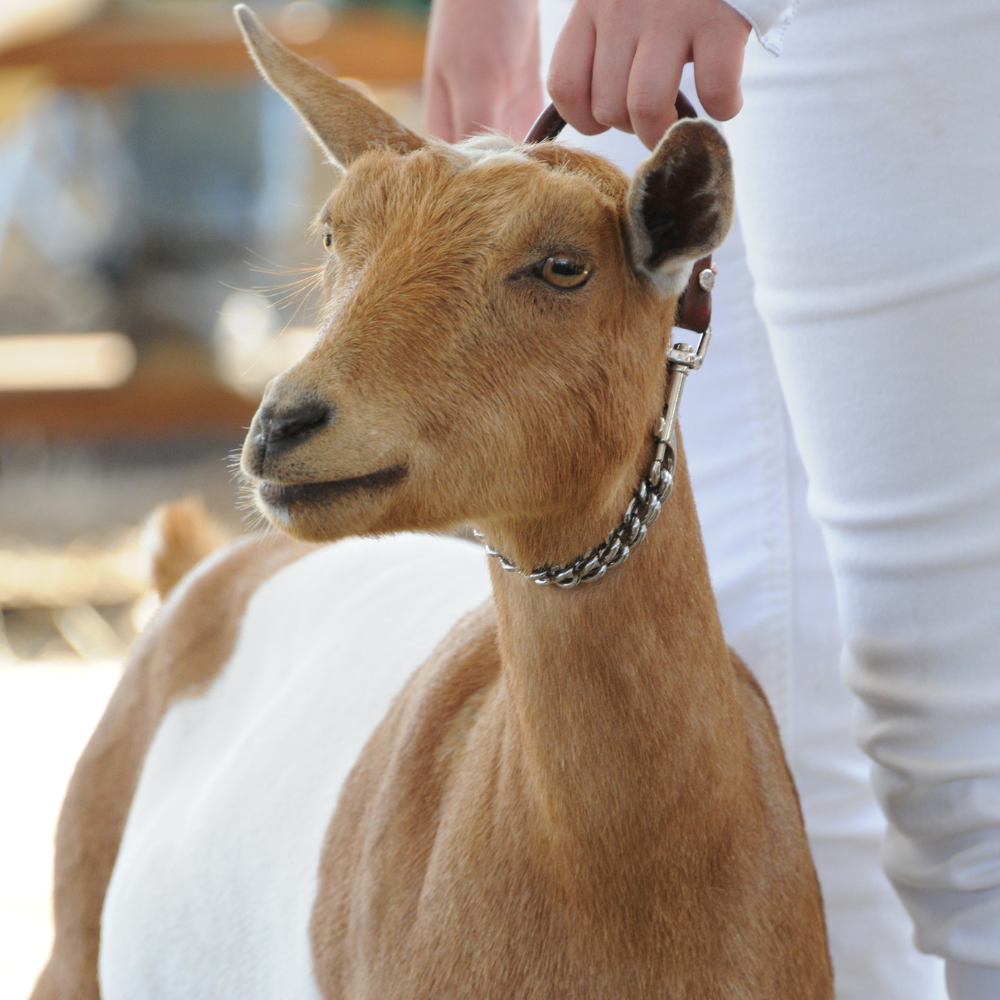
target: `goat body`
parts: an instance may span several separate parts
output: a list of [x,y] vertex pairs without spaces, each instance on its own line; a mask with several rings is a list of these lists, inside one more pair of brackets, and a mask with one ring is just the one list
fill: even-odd
[[267,518],[298,540],[245,540],[211,558],[179,585],[144,638],[75,773],[59,827],[56,887],[57,942],[35,997],[314,997],[349,1000],[587,1000],[831,1000],[833,987],[819,892],[794,789],[764,695],[723,641],[681,450],[673,495],[645,542],[598,584],[565,591],[502,570],[465,541],[402,534],[314,548],[309,542],[475,525],[522,567],[562,563],[590,547],[614,527],[650,460],[673,310],[693,262],[725,238],[732,202],[729,158],[719,133],[704,121],[675,124],[632,182],[598,158],[552,144],[530,148],[493,136],[452,147],[422,141],[358,94],[290,54],[243,9],[240,18],[254,57],[345,173],[320,219],[329,256],[323,333],[312,353],[270,385],[244,446],[243,469]]

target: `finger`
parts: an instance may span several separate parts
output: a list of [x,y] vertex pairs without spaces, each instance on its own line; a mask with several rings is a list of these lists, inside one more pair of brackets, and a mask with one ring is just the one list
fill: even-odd
[[743,102],[740,82],[749,27],[746,22],[736,22],[720,30],[717,24],[711,32],[702,32],[695,36],[693,43],[693,56],[696,88],[700,102],[708,115],[717,120],[724,121],[734,117],[741,109]]
[[591,79],[591,113],[594,120],[605,126],[632,131],[627,99],[630,73],[636,50],[636,42],[631,36],[612,25],[599,27],[597,31]]
[[452,116],[451,100],[446,87],[438,74],[428,68],[424,89],[426,96],[424,104],[424,117],[425,131],[429,134],[437,137],[448,143],[454,143],[456,139]]
[[557,42],[550,66],[547,82],[547,89],[561,115],[566,121],[583,134],[592,135],[606,131],[607,127],[595,120],[591,112],[591,85],[595,44],[595,28],[588,15],[578,6],[574,6]]
[[652,149],[677,117],[674,106],[684,66],[689,56],[689,48],[684,41],[654,37],[640,41],[628,81],[627,104],[632,128],[647,148]]

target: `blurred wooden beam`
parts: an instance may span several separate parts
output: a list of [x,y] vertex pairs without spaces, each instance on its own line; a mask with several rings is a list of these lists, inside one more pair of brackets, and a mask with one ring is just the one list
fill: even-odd
[[[251,78],[256,73],[228,10],[167,11],[117,10],[57,37],[0,52],[0,67],[41,67],[56,85],[101,88],[175,82],[225,82]],[[425,25],[419,18],[363,12],[335,13],[330,27],[320,39],[292,48],[336,76],[354,77],[381,86],[403,85],[420,79],[422,73]]]
[[42,438],[47,441],[84,440],[172,439],[202,435],[230,435],[236,440],[242,440],[257,405],[211,381],[175,382],[162,383],[136,379],[115,389],[41,392],[0,392],[0,438]]

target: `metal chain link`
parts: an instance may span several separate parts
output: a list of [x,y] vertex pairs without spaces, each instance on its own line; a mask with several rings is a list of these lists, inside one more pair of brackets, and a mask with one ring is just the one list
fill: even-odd
[[618,526],[610,532],[606,539],[571,562],[560,566],[540,566],[528,573],[493,548],[479,531],[474,531],[475,537],[483,541],[488,555],[497,559],[505,570],[522,574],[541,586],[554,585],[568,590],[582,583],[593,583],[603,578],[608,570],[620,566],[645,538],[649,528],[656,520],[674,485],[675,451],[672,440],[685,379],[689,373],[701,367],[711,338],[709,326],[701,335],[697,350],[687,343],[677,343],[667,352],[668,390],[663,415],[653,436],[657,443],[653,461]]

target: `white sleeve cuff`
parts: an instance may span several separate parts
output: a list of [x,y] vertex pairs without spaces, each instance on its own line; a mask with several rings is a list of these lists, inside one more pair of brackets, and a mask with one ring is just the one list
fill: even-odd
[[780,54],[785,33],[799,5],[799,0],[725,0],[728,4],[745,18],[752,25],[761,44],[770,52],[776,56]]
[[1000,996],[1000,968],[975,965],[948,959],[946,963],[946,981],[950,1000],[997,1000]]

